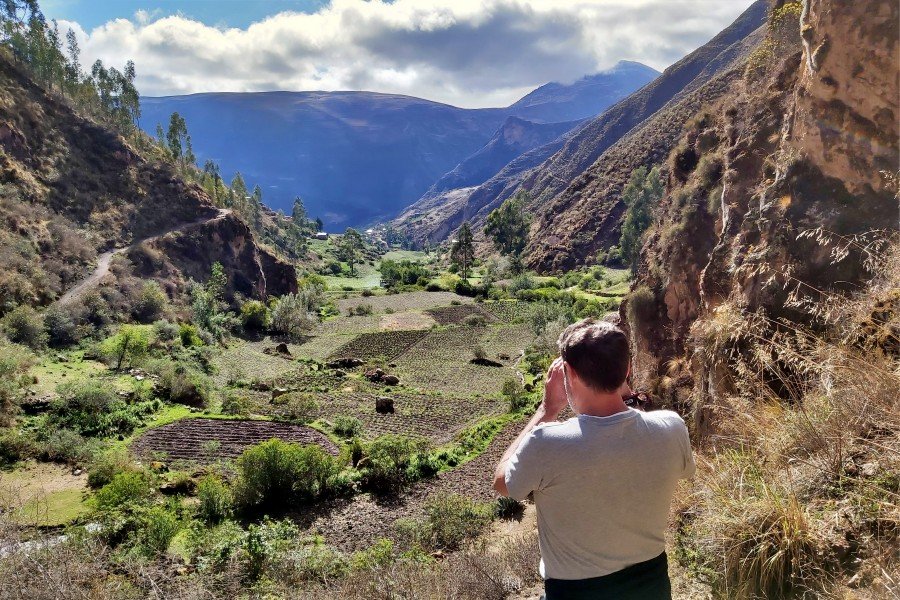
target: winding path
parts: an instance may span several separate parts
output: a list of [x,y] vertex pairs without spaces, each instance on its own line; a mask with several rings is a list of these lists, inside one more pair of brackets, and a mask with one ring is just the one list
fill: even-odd
[[109,272],[112,258],[116,255],[122,254],[143,243],[157,239],[169,234],[185,230],[191,227],[208,223],[222,219],[231,214],[231,209],[218,209],[218,213],[210,218],[205,218],[178,225],[153,236],[147,237],[136,241],[127,246],[110,250],[98,255],[96,266],[91,274],[69,290],[54,303],[57,305],[62,306],[70,303],[98,284]]

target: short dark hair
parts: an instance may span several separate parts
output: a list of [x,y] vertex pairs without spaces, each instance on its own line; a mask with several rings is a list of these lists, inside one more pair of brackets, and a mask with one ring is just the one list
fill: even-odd
[[587,318],[568,326],[559,337],[558,346],[561,356],[589,386],[599,391],[612,392],[618,389],[625,381],[629,372],[630,358],[630,351],[628,338],[622,330],[609,322]]

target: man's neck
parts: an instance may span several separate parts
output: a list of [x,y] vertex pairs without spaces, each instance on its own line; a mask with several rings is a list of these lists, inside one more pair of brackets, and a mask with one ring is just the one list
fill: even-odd
[[601,417],[607,417],[622,412],[627,411],[628,408],[619,392],[613,393],[594,393],[582,400],[579,404],[579,412],[583,415]]

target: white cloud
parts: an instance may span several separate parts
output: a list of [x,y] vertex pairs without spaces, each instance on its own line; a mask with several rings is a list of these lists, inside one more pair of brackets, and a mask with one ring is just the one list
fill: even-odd
[[115,66],[130,58],[137,62],[139,90],[147,96],[215,91],[312,90],[367,90],[414,95],[466,107],[508,105],[528,90],[549,81],[567,81],[605,68],[622,59],[638,60],[660,70],[712,37],[751,4],[749,0],[500,0],[336,0],[312,14],[284,12],[242,29],[212,27],[179,15],[159,18],[149,11],[138,11],[132,20],[116,19],[88,32],[71,23],[81,40],[85,65],[97,58]]

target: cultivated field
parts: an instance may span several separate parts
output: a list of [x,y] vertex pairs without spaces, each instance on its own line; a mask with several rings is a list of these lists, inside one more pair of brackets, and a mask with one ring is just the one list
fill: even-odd
[[163,458],[167,460],[207,462],[222,459],[231,459],[238,456],[248,447],[276,437],[286,441],[308,444],[318,444],[331,454],[337,454],[337,447],[323,434],[305,426],[267,421],[189,418],[148,430],[133,443],[132,450],[139,455]]

